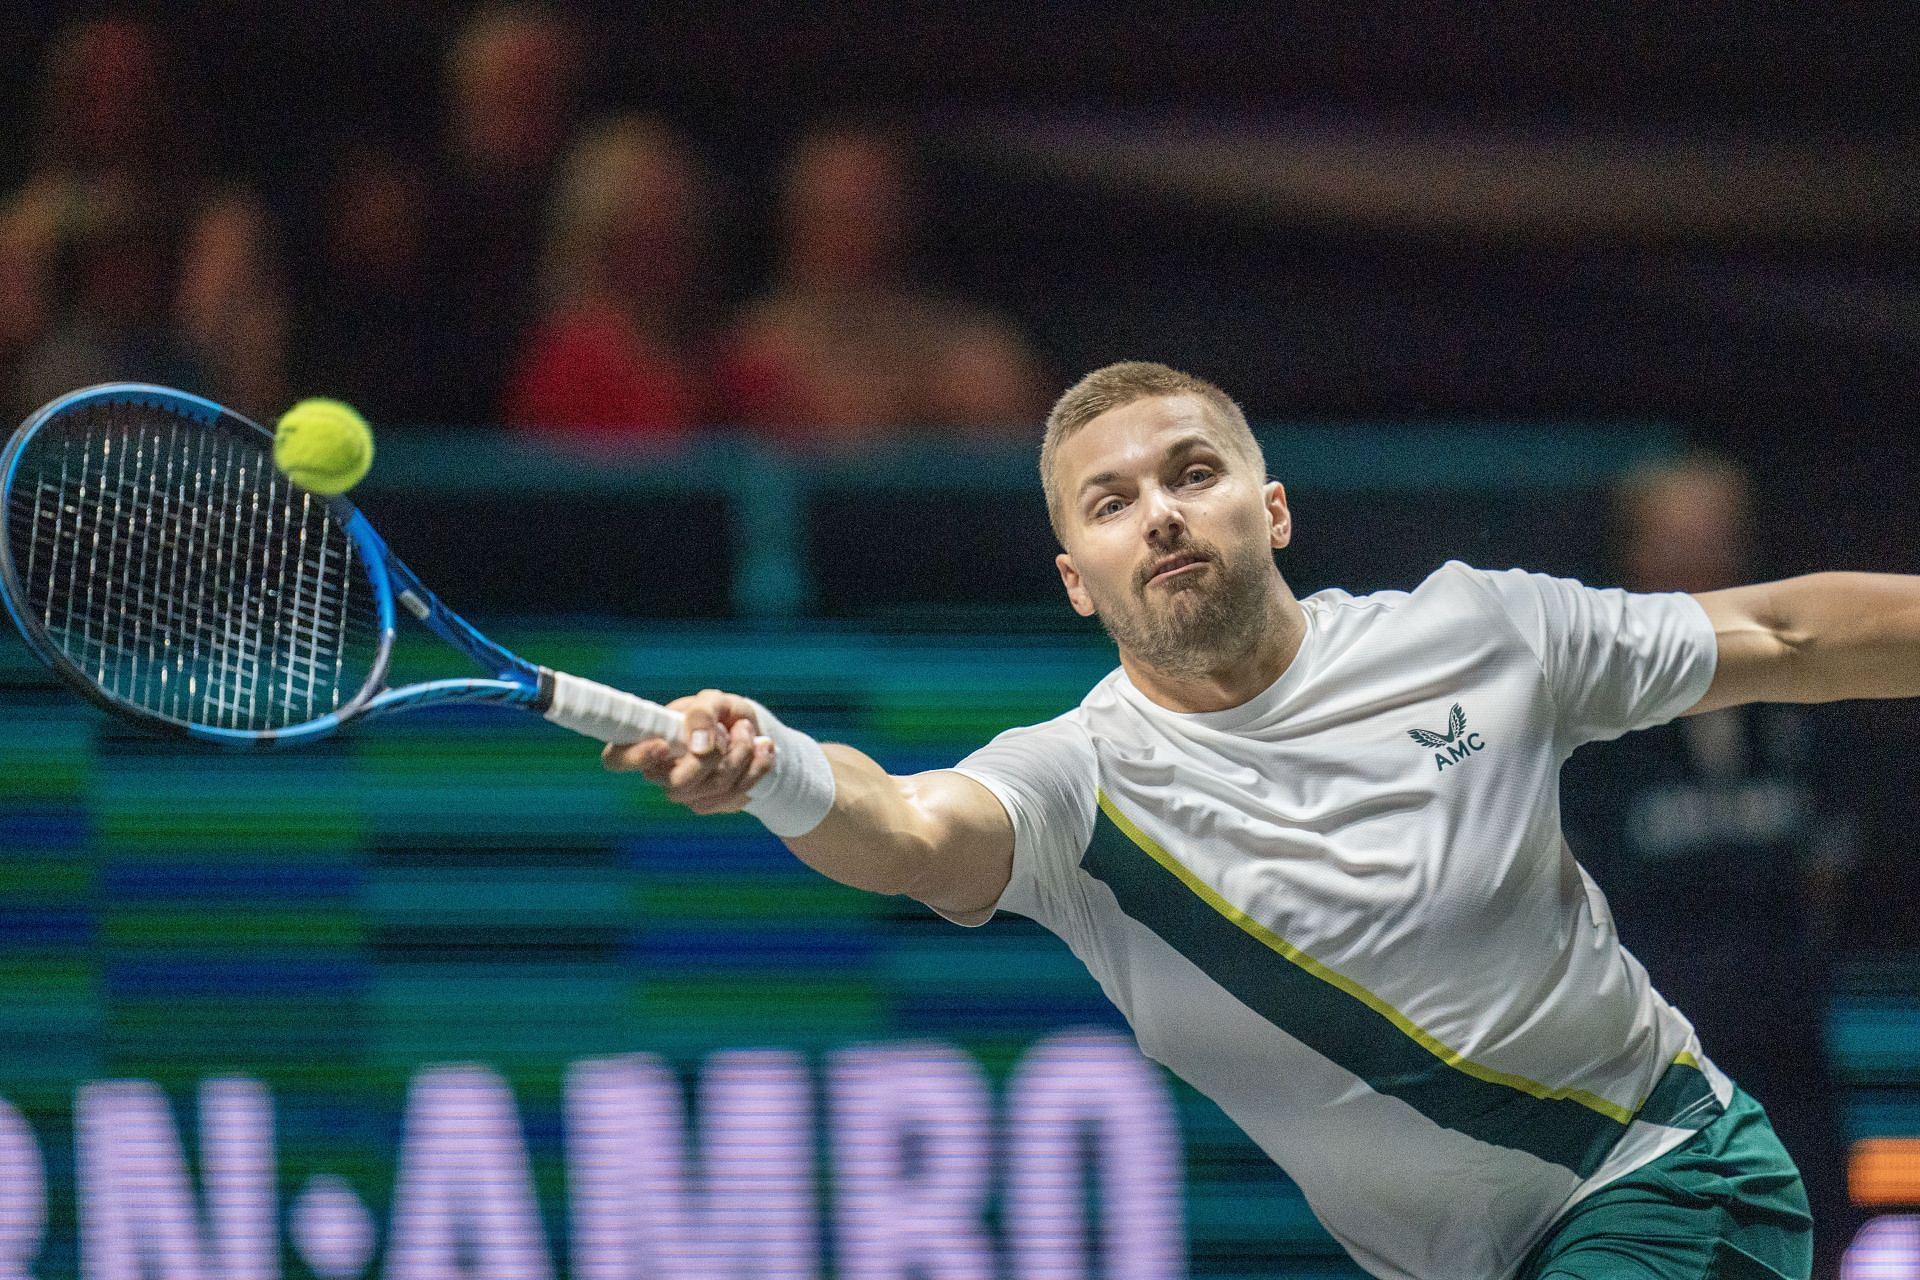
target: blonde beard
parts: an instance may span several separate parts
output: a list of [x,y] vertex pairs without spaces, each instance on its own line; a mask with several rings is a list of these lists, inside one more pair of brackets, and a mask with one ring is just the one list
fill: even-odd
[[1097,616],[1116,645],[1132,659],[1175,679],[1200,679],[1250,651],[1278,623],[1276,601],[1272,585],[1277,573],[1270,550],[1261,547],[1255,554],[1231,559],[1224,555],[1213,560],[1212,571],[1219,581],[1182,585],[1157,605],[1142,591],[1120,607],[1095,599]]

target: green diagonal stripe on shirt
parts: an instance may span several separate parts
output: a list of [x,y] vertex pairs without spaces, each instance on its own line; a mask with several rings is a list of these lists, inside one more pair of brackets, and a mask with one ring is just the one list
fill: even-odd
[[1681,1055],[1663,1074],[1635,1116],[1639,1121],[1679,1128],[1697,1130],[1723,1113],[1723,1109],[1713,1094],[1711,1084],[1688,1055]]
[[[1155,933],[1248,1008],[1384,1094],[1401,1099],[1436,1123],[1488,1143],[1525,1151],[1586,1176],[1596,1170],[1636,1113],[1583,1091],[1560,1090],[1473,1063],[1451,1050],[1370,993],[1286,943],[1221,898],[1119,812],[1104,793],[1083,867],[1113,891],[1122,910]],[[1696,1128],[1717,1111],[1705,1077],[1691,1064],[1676,1062],[1663,1074],[1639,1119]]]

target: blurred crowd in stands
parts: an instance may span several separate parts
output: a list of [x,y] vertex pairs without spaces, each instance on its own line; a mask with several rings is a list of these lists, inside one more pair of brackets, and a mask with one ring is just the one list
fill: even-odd
[[642,114],[591,115],[583,88],[585,33],[557,11],[512,3],[476,9],[446,51],[438,138],[352,138],[274,191],[214,178],[172,105],[170,51],[162,27],[126,16],[78,22],[62,32],[45,59],[30,171],[0,205],[0,367],[14,420],[63,391],[98,381],[135,378],[185,387],[270,421],[292,397],[325,393],[354,402],[382,425],[496,423],[578,439],[648,440],[722,423],[814,438],[859,440],[879,432],[1032,429],[1048,389],[1031,346],[1006,319],[916,279],[917,158],[908,138],[858,122],[824,122],[801,132],[777,179],[776,252],[757,294],[737,304],[723,291],[718,210],[726,196],[694,147],[664,119]]

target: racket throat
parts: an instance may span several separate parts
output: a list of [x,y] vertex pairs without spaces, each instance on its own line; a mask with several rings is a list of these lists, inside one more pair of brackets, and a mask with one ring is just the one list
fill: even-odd
[[540,714],[544,715],[552,708],[557,681],[554,670],[541,665],[537,670],[537,684],[533,700],[529,705],[529,709]]

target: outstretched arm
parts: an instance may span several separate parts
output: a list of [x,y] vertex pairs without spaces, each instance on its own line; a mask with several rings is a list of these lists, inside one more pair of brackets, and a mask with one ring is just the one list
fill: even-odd
[[[982,785],[958,773],[942,770],[907,776],[891,776],[865,754],[839,743],[823,746],[831,778],[831,805],[817,824],[803,834],[782,836],[789,849],[808,866],[844,884],[877,893],[908,895],[967,923],[984,916],[1006,888],[1012,867],[1013,827],[1000,801]],[[749,699],[713,690],[667,704],[686,716],[685,753],[674,756],[674,745],[659,739],[606,748],[602,757],[609,770],[638,772],[664,787],[669,798],[701,814],[743,810],[755,785],[776,766],[775,745],[757,737],[756,706]]]
[[1831,572],[1695,595],[1706,611],[1718,639],[1718,659],[1714,679],[1703,698],[1686,715],[1757,701],[1817,703],[1850,699],[1920,696],[1920,576]]

